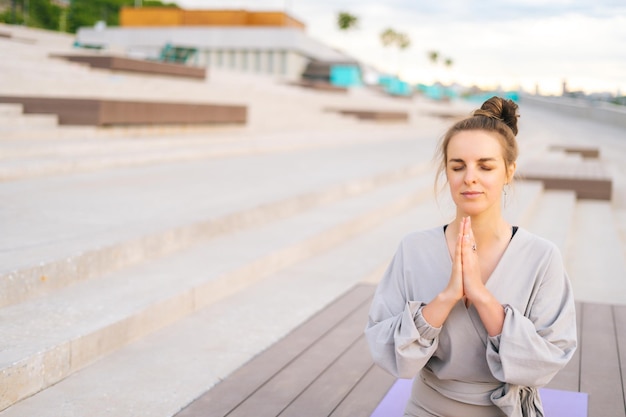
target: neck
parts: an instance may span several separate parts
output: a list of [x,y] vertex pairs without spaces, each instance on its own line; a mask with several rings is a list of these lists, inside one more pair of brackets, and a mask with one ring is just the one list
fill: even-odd
[[[511,225],[501,216],[492,216],[480,215],[478,216],[470,216],[473,233],[478,246],[482,242],[483,244],[491,242],[495,240],[509,239],[511,235]],[[457,235],[461,223],[462,215],[458,215],[451,224]]]

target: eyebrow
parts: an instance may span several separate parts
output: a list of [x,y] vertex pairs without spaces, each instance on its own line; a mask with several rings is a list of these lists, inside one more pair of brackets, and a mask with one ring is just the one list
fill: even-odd
[[[496,158],[490,157],[484,157],[486,158],[481,158],[477,161],[482,162],[491,162],[496,161]],[[452,158],[447,162],[457,162],[462,163],[466,162],[462,159],[458,158]]]

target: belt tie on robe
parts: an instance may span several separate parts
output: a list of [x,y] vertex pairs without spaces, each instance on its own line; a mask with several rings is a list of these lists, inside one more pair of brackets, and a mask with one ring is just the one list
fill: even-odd
[[527,387],[498,382],[471,383],[453,380],[442,380],[436,377],[430,369],[423,367],[420,373],[420,377],[425,384],[447,397],[459,401],[476,405],[495,405],[499,408],[509,417],[544,417],[543,409],[537,388]]
[[493,405],[491,398],[492,393],[503,385],[501,382],[492,382],[472,383],[455,380],[442,380],[436,377],[432,371],[425,366],[420,372],[420,376],[425,384],[445,396],[454,400],[470,404],[479,405]]

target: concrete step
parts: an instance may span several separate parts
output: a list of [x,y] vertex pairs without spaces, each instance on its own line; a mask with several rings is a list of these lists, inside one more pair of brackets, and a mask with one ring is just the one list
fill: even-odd
[[299,214],[283,220],[218,238],[174,255],[75,284],[46,297],[4,308],[1,313],[6,322],[0,347],[2,409],[59,381],[76,371],[133,340],[150,333],[222,298],[231,295],[270,274],[330,248],[404,211],[431,196],[430,178],[411,179]]
[[24,142],[31,141],[35,143],[42,141],[49,141],[61,139],[82,139],[95,137],[97,130],[96,128],[87,126],[68,126],[59,125],[55,126],[32,127],[29,129],[12,129],[4,131],[1,140],[3,145],[12,142]]
[[576,208],[577,201],[575,192],[571,191],[545,190],[534,209],[526,226],[528,230],[553,242],[558,246],[564,258],[566,255],[568,237],[572,230],[574,213]]
[[[203,132],[202,128],[190,128],[186,130],[182,127],[180,132],[165,130],[159,135],[148,137],[138,136],[132,141],[121,131],[117,133],[111,132],[109,137],[102,137],[99,131],[84,131],[82,139],[57,138],[60,140],[15,138],[4,138],[0,155],[0,181],[8,181],[45,176],[82,172],[176,161],[182,161],[277,152],[283,152],[316,148],[328,148],[375,141],[409,140],[406,132],[392,130],[377,136],[371,135],[375,130],[369,129],[365,135],[358,129],[343,130],[338,128],[331,134],[327,132],[313,132],[303,135],[288,131],[281,134],[251,134],[241,129],[211,128],[207,126]],[[127,135],[141,134],[142,129],[126,131]]]
[[[416,206],[403,213],[397,212],[378,225],[308,258],[276,271],[233,294],[203,308],[178,321],[116,351],[41,392],[6,409],[0,416],[14,417],[32,415],[43,417],[62,415],[71,416],[87,415],[94,417],[131,414],[138,417],[170,417],[257,354],[269,346],[359,281],[378,282],[390,260],[402,236],[414,230],[441,225],[448,220],[430,194],[430,178],[424,176],[420,182],[426,193]],[[102,405],[101,398],[108,399],[106,407]],[[520,193],[528,185],[520,184]],[[531,208],[517,210],[522,214]],[[248,251],[238,250],[237,256]],[[519,223],[518,219],[511,218],[512,222]]]
[[12,203],[4,218],[12,220],[2,225],[3,232],[0,236],[0,305],[7,305],[51,292],[66,285],[149,259],[154,259],[184,248],[211,237],[286,217],[306,209],[354,195],[403,179],[417,176],[427,168],[427,163],[419,165],[419,144],[414,142],[397,142],[393,148],[381,142],[327,149],[309,149],[302,151],[263,154],[166,164],[12,183],[0,183],[0,198]]
[[14,115],[10,114],[8,115],[0,113],[0,133],[11,132],[15,130],[19,131],[31,129],[53,128],[58,125],[58,118],[56,115],[46,114],[22,114]]
[[614,207],[615,220],[623,250],[624,255],[626,258],[626,209],[616,208]]
[[[276,273],[239,292],[235,296],[222,300],[138,341],[127,346],[45,390],[12,406],[0,414],[4,416],[36,415],[42,417],[53,415],[75,416],[86,415],[97,417],[108,415],[159,416],[172,416],[184,406],[323,307],[346,289],[388,262],[401,236],[426,217],[420,206],[334,248]],[[102,399],[109,399],[104,407]]]
[[507,194],[503,196],[503,215],[508,222],[514,225],[526,227],[530,220],[537,205],[543,196],[544,190],[541,182],[533,181],[523,181],[514,181],[513,185],[507,190]]
[[0,103],[0,118],[6,117],[8,116],[12,117],[19,116],[22,114],[23,110],[23,106],[20,104],[18,104]]
[[575,209],[570,237],[567,243],[566,267],[571,279],[576,299],[588,302],[619,304],[625,304],[624,299],[626,292],[626,260],[619,235],[619,230],[615,227],[617,223],[611,202],[588,200],[579,200]]

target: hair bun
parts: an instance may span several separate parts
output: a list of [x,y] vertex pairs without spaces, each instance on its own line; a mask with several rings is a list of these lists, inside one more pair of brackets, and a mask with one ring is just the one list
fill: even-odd
[[517,121],[519,116],[517,113],[518,105],[510,99],[506,100],[500,97],[494,96],[483,103],[480,109],[474,111],[473,116],[484,116],[499,120],[505,123],[512,131],[516,136],[518,132]]

